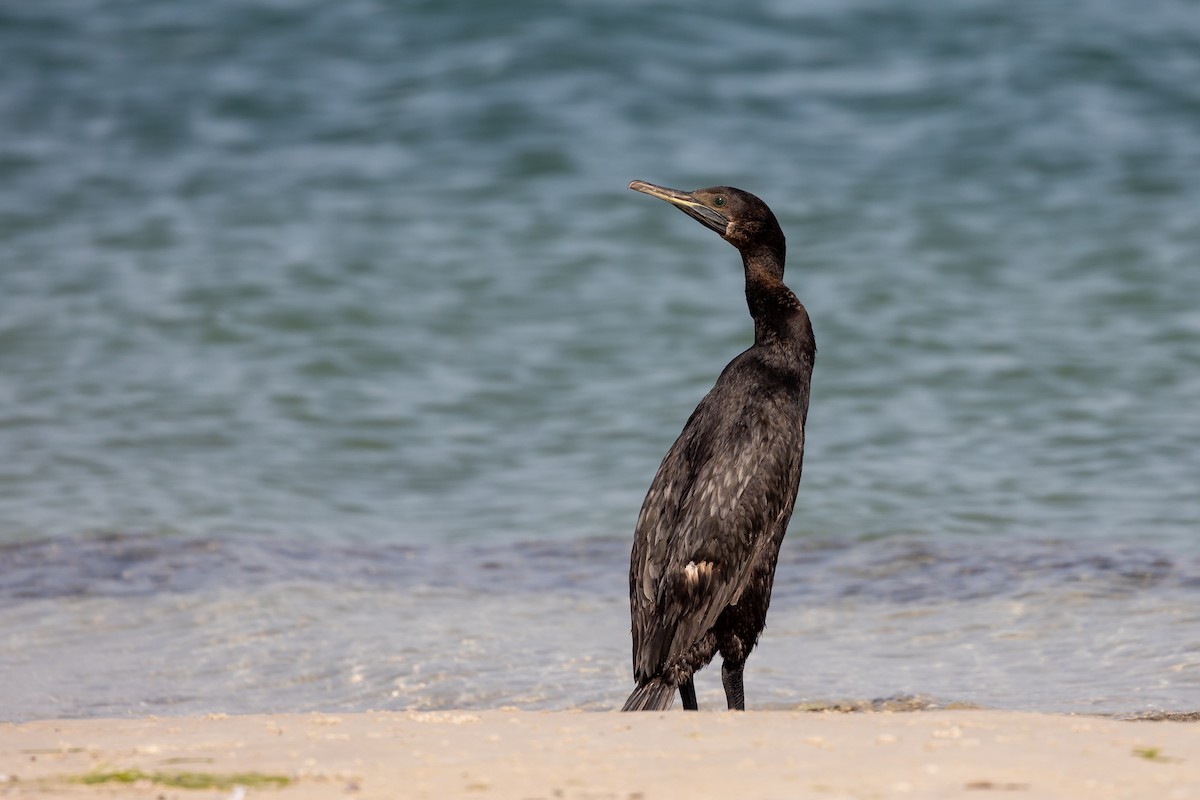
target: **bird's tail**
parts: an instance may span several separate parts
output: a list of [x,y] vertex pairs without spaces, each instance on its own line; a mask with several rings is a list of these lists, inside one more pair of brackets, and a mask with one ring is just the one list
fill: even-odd
[[622,711],[662,711],[670,709],[673,704],[676,691],[676,687],[668,683],[664,682],[662,678],[654,678],[634,690],[622,707]]

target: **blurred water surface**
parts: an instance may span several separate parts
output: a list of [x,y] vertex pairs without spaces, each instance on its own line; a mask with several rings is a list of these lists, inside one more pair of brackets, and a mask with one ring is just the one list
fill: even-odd
[[750,699],[777,706],[904,693],[1008,707],[1118,712],[1200,708],[1200,17],[1185,0],[1059,8],[1036,2],[507,3],[221,0],[201,5],[58,0],[0,8],[0,674],[0,717],[384,707],[617,706],[628,684],[624,559],[639,504],[659,459],[723,365],[751,341],[736,252],[682,215],[624,188],[635,177],[684,188],[723,183],[754,191],[774,207],[790,239],[788,281],[811,311],[818,341],[806,468],[770,625],[750,668]]

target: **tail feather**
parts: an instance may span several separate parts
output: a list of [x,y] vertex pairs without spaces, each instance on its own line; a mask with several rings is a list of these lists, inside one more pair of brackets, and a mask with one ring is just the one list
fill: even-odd
[[634,690],[625,703],[621,711],[660,711],[669,710],[673,704],[677,687],[664,682],[661,678],[654,678]]

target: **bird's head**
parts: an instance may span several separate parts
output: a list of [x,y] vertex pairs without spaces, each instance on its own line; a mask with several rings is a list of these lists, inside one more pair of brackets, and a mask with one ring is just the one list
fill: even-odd
[[742,190],[726,186],[712,187],[686,192],[635,180],[629,184],[629,188],[669,202],[716,233],[743,252],[763,246],[777,247],[782,255],[784,236],[775,216],[769,207],[758,197]]

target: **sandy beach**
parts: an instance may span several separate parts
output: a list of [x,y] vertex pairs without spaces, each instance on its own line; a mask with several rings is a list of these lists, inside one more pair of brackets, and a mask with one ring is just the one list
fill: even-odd
[[631,800],[689,797],[784,798],[968,797],[1073,798],[1200,798],[1200,724],[1170,721],[1121,721],[1090,717],[972,710],[899,713],[771,712],[632,715],[613,713],[495,711],[475,712],[378,712],[342,715],[263,715],[36,722],[0,725],[0,797],[288,798],[559,798]]

